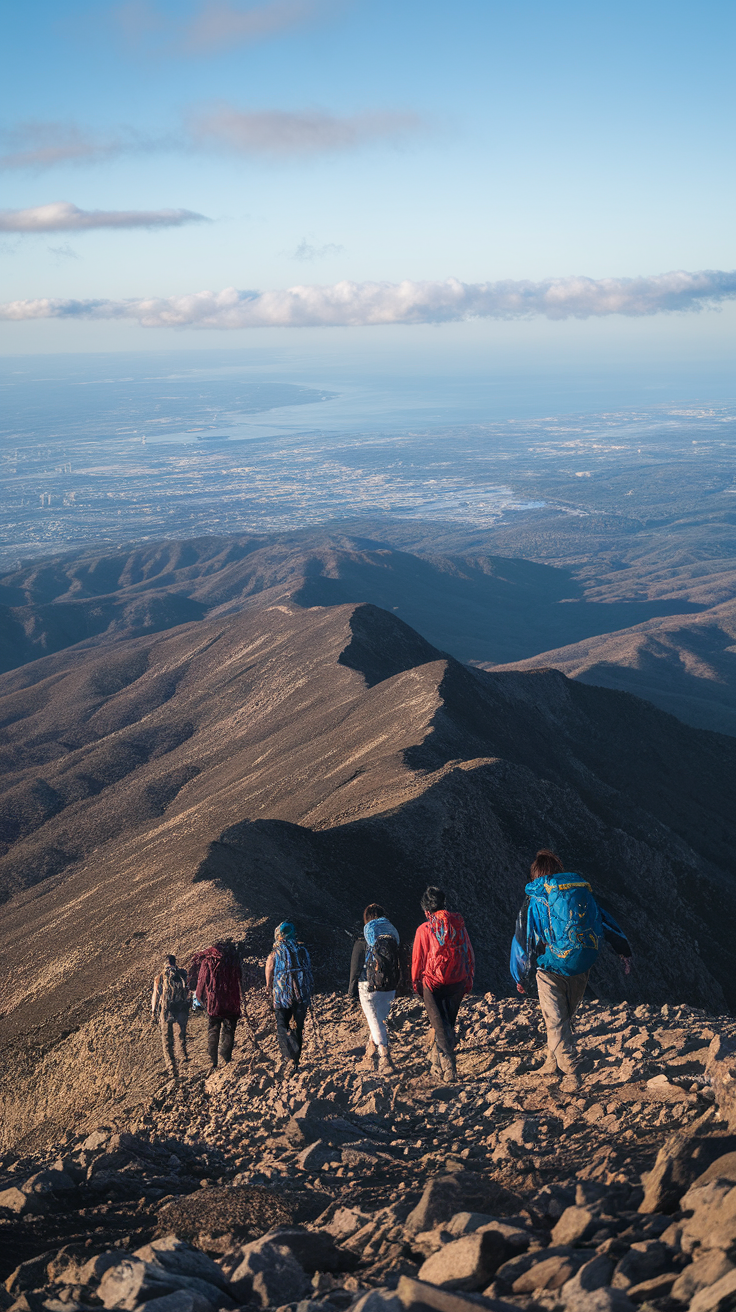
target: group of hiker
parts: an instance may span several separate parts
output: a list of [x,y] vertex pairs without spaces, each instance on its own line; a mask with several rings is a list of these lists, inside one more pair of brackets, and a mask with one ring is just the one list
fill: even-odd
[[[369,1036],[360,1066],[388,1074],[393,1070],[388,1023],[390,1009],[398,991],[418,994],[426,1008],[431,1069],[447,1083],[456,1080],[456,1023],[464,996],[472,991],[476,959],[462,915],[447,909],[444,890],[430,885],[420,900],[425,919],[414,935],[410,966],[404,955],[399,933],[379,903],[369,903],[363,914],[363,931],[353,948],[347,998],[360,1004]],[[576,1049],[572,1020],[584,994],[591,969],[605,940],[621,958],[626,974],[631,968],[631,948],[612,915],[600,907],[586,878],[565,870],[557,854],[542,848],[532,864],[511,947],[510,971],[519,993],[537,995],[547,1034],[547,1059],[539,1074],[552,1078],[559,1075],[573,1088],[578,1086],[585,1067]],[[231,940],[223,940],[194,955],[185,971],[171,955],[155,980],[151,1004],[153,1020],[160,1026],[164,1057],[169,1075],[178,1078],[178,1061],[187,1062],[187,1022],[190,1005],[205,1012],[208,1019],[208,1055],[212,1069],[231,1060],[238,1021],[245,1012],[242,950]],[[266,989],[275,1013],[276,1032],[284,1074],[296,1072],[301,1056],[305,1023],[315,988],[310,955],[292,922],[282,921],[275,929],[273,947],[265,963]]]

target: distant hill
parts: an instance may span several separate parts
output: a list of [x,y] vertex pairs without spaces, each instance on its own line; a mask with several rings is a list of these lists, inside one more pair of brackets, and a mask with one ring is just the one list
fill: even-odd
[[99,553],[81,553],[44,561],[0,577],[1,669],[9,670],[37,657],[82,643],[89,646],[168,629],[187,622],[288,601],[307,607],[369,602],[395,612],[435,644],[463,661],[492,664],[523,660],[542,652],[658,617],[697,612],[701,606],[679,599],[588,601],[570,571],[528,561],[489,555],[420,555],[390,548],[385,542],[334,532],[316,531],[273,536],[211,537],[151,544]]
[[731,600],[695,616],[677,616],[651,620],[624,630],[591,638],[508,665],[480,663],[486,668],[529,670],[552,667],[577,680],[594,685],[630,692],[649,701],[694,726],[736,736],[736,602]]
[[5,897],[0,942],[1,1072],[12,1073],[0,1119],[10,1125],[67,1115],[78,1093],[58,1075],[39,1080],[39,1063],[73,1042],[84,1072],[87,1103],[153,1085],[152,1050],[131,1044],[128,1018],[146,1005],[146,990],[164,951],[185,955],[223,933],[246,934],[254,955],[265,955],[274,923],[293,917],[313,948],[320,981],[336,988],[345,982],[352,933],[368,900],[382,900],[407,938],[421,920],[418,899],[427,881],[442,883],[467,920],[478,954],[478,987],[508,991],[508,943],[531,859],[540,844],[555,846],[571,868],[584,871],[630,935],[636,956],[635,975],[626,982],[613,955],[603,954],[593,985],[606,996],[689,1002],[717,1010],[736,1002],[732,965],[736,896],[732,794],[736,745],[732,739],[696,730],[630,696],[565,679],[559,672],[483,673],[444,656],[398,618],[369,604],[304,610],[282,602],[261,611],[205,620],[93,650],[77,648],[46,657],[0,678],[0,717],[4,726],[1,887]]

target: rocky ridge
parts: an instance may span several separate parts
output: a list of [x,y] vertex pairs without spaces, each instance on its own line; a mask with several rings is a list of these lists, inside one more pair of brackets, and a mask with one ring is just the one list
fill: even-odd
[[574,1094],[537,1075],[545,1054],[539,1011],[533,1000],[470,996],[462,1009],[457,1085],[436,1084],[429,1076],[424,1011],[416,998],[397,999],[390,1019],[396,1072],[385,1078],[363,1060],[365,1033],[360,1012],[336,995],[320,995],[308,1022],[301,1071],[287,1079],[279,1069],[273,1024],[263,991],[252,990],[232,1064],[204,1077],[204,1026],[192,1019],[192,1059],[179,1083],[162,1084],[131,1120],[112,1117],[106,1125],[79,1124],[53,1142],[32,1133],[1,1160],[0,1174],[0,1257],[5,1281],[0,1306],[19,1312],[81,1312],[94,1308],[178,1312],[274,1307],[293,1312],[470,1312],[478,1306],[548,1312],[629,1312],[636,1306],[667,1312],[725,1312],[733,1307],[736,1287],[736,1021],[692,1008],[584,1001],[577,1023],[578,1041],[594,1067]]

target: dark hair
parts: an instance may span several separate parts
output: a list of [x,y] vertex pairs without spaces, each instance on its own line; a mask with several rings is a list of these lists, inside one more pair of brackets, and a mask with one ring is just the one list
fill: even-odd
[[383,907],[377,903],[367,905],[363,913],[363,923],[366,924],[375,919],[385,917],[386,913]]
[[540,877],[548,877],[552,875],[562,873],[565,868],[557,855],[549,849],[540,849],[531,865],[530,872],[532,879]]
[[428,886],[421,899],[421,908],[426,912],[433,913],[445,907],[445,891],[436,886]]
[[176,965],[176,956],[170,953],[167,957],[167,964],[173,967],[177,966]]

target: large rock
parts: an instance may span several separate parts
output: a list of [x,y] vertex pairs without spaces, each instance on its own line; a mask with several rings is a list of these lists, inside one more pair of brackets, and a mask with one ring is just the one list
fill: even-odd
[[705,1070],[710,1079],[721,1114],[728,1124],[730,1130],[736,1133],[736,1040],[716,1035],[709,1046]]
[[566,1297],[564,1305],[565,1312],[635,1312],[635,1305],[623,1290],[616,1288],[600,1288],[592,1292],[580,1290]]
[[417,1275],[421,1281],[448,1289],[467,1290],[480,1290],[486,1286],[506,1255],[506,1246],[503,1237],[492,1228],[470,1234],[444,1245],[424,1262]]
[[[396,1292],[404,1312],[478,1312],[478,1303],[465,1298],[444,1288],[435,1286],[402,1274]],[[501,1300],[484,1298],[481,1306],[494,1312],[516,1312],[514,1306]]]
[[525,1294],[547,1289],[552,1290],[557,1289],[566,1284],[575,1275],[576,1265],[575,1259],[571,1256],[556,1255],[535,1263],[514,1281],[512,1288],[514,1294]]
[[364,1133],[344,1118],[331,1114],[333,1108],[325,1099],[308,1102],[291,1117],[285,1128],[284,1134],[294,1146],[302,1147],[321,1139],[326,1145],[338,1146],[359,1140]]
[[681,1200],[681,1207],[684,1213],[693,1212],[684,1222],[680,1241],[683,1251],[690,1252],[699,1245],[706,1249],[721,1249],[730,1258],[736,1257],[736,1186],[728,1181],[716,1179],[697,1187],[693,1186]]
[[736,1270],[732,1270],[714,1284],[699,1291],[691,1301],[689,1312],[732,1312],[736,1305]]
[[36,1173],[27,1179],[21,1186],[22,1191],[27,1195],[36,1194],[47,1194],[64,1193],[76,1188],[76,1182],[64,1170],[48,1169]]
[[562,1292],[563,1300],[569,1298],[575,1298],[581,1293],[588,1293],[606,1287],[610,1285],[614,1269],[614,1263],[606,1254],[598,1254],[582,1265],[575,1274],[564,1286]]
[[103,1275],[98,1291],[99,1297],[106,1308],[122,1309],[126,1312],[131,1312],[140,1304],[179,1290],[187,1290],[200,1295],[214,1307],[233,1308],[236,1304],[218,1287],[209,1281],[167,1270],[157,1264],[143,1261],[139,1258],[131,1257],[112,1267]]
[[407,1218],[404,1229],[411,1235],[430,1229],[461,1211],[479,1211],[495,1214],[511,1213],[519,1207],[518,1199],[506,1189],[491,1179],[472,1172],[459,1171],[451,1174],[434,1176],[427,1184],[420,1201]]
[[736,1183],[736,1151],[729,1151],[716,1157],[702,1174],[697,1177],[692,1183],[692,1188],[697,1188],[714,1180],[723,1180]]
[[595,1217],[593,1212],[586,1207],[570,1206],[564,1211],[551,1232],[551,1242],[556,1246],[575,1246],[587,1233],[591,1232],[595,1224]]
[[297,1301],[307,1292],[309,1285],[303,1269],[289,1248],[264,1237],[244,1247],[242,1261],[232,1275],[231,1285],[236,1296],[240,1302],[252,1302],[263,1308],[278,1307]]
[[670,1263],[671,1255],[665,1245],[655,1239],[632,1244],[629,1250],[617,1264],[611,1283],[613,1287],[625,1290],[644,1281],[649,1280],[665,1271]]
[[45,1211],[44,1200],[40,1195],[28,1194],[14,1186],[0,1192],[0,1208],[17,1215],[37,1213]]
[[4,1286],[8,1293],[16,1297],[25,1290],[37,1289],[47,1283],[48,1275],[48,1264],[56,1256],[56,1250],[50,1250],[19,1264],[5,1281]]
[[[510,1292],[516,1281],[536,1264],[554,1257],[569,1258],[573,1250],[568,1246],[561,1246],[527,1252],[513,1257],[501,1264],[495,1274],[495,1282],[503,1293]],[[580,1253],[580,1261],[584,1260],[584,1254]]]
[[685,1268],[672,1287],[671,1296],[681,1302],[688,1303],[700,1289],[706,1288],[716,1283],[733,1270],[734,1266],[720,1250],[712,1250]]
[[338,1246],[331,1235],[323,1230],[308,1230],[301,1226],[279,1226],[268,1232],[264,1239],[289,1249],[305,1272],[312,1274],[316,1272],[341,1272],[354,1270],[360,1260],[357,1254]]
[[660,1150],[652,1170],[644,1177],[645,1193],[638,1210],[643,1213],[668,1213],[676,1210],[682,1196],[721,1155],[734,1153],[736,1149],[736,1136],[719,1136],[693,1135],[686,1132],[679,1132],[667,1140]]
[[171,1235],[156,1240],[136,1250],[134,1256],[145,1262],[156,1263],[166,1271],[182,1275],[195,1276],[221,1288],[226,1288],[227,1281],[221,1267],[212,1259],[200,1250],[181,1240],[175,1235]]

